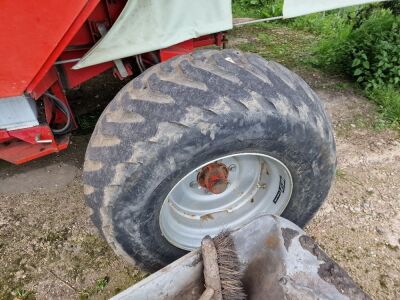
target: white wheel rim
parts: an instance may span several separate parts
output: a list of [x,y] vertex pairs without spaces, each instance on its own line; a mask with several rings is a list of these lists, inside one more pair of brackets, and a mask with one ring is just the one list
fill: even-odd
[[[160,211],[159,222],[162,234],[170,243],[179,248],[190,251],[199,247],[202,239],[206,235],[214,236],[225,229],[234,229],[246,224],[259,215],[264,213],[279,215],[284,211],[291,197],[293,182],[290,172],[282,162],[270,156],[257,153],[242,153],[222,157],[200,166],[188,174],[176,184],[164,201]],[[219,194],[213,194],[197,184],[197,175],[201,168],[213,162],[222,163],[230,169],[228,177],[229,184],[225,191]]]

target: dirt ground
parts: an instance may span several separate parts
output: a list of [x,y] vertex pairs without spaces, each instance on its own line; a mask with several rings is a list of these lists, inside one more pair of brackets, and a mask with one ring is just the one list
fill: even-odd
[[[72,137],[71,147],[64,152],[38,160],[23,166],[13,166],[0,161],[0,299],[106,299],[147,275],[126,263],[115,255],[99,235],[89,219],[89,213],[84,205],[81,175],[85,149],[89,139],[89,134],[77,134]],[[400,299],[400,136],[398,131],[374,128],[378,119],[377,108],[344,81],[318,72],[297,70],[310,83],[320,96],[332,118],[337,140],[338,164],[336,181],[325,204],[305,230],[321,245],[324,250],[338,262],[373,299]],[[113,84],[107,76],[71,95],[77,104],[85,98],[108,98],[100,92]],[[93,84],[99,84],[100,89],[93,89]]]

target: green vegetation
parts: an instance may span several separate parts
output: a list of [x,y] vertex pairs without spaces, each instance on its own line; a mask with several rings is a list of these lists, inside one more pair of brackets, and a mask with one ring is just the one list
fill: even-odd
[[383,118],[377,126],[380,127],[395,127],[399,125],[400,121],[400,93],[398,89],[396,89],[392,86],[380,86],[367,92],[367,96],[371,99],[378,104],[380,112]]
[[244,41],[233,46],[243,51],[256,53],[269,60],[274,60],[283,64],[295,70],[300,68],[304,70],[309,67],[309,61],[313,54],[313,47],[318,41],[313,34],[292,30],[289,28],[276,23],[263,23],[250,26],[244,26],[233,30],[232,34],[238,39]]
[[400,125],[400,21],[400,17],[393,14],[391,10],[374,7],[360,8],[357,12],[349,12],[337,22],[333,24],[332,20],[337,19],[337,15],[327,17],[321,24],[325,24],[328,18],[332,23],[334,31],[325,29],[321,30],[322,38],[315,52],[315,65],[327,71],[343,73],[349,76],[362,87],[369,98],[378,104],[386,125]]
[[[380,4],[367,5],[314,14],[287,21],[275,22],[272,26],[284,28],[290,27],[304,32],[308,32],[316,36],[316,41],[300,47],[306,46],[309,57],[300,57],[296,62],[319,69],[332,74],[341,74],[348,77],[362,89],[367,97],[377,104],[381,113],[382,121],[379,126],[389,127],[400,127],[400,121],[400,1],[391,1]],[[233,0],[234,13],[238,16],[261,17],[276,16],[281,13],[282,1],[264,0]],[[265,47],[270,51],[270,55],[264,53],[259,54],[272,58],[281,52],[290,55],[291,51],[298,49],[296,41],[289,46],[283,42],[275,47]],[[265,39],[272,38],[259,32],[258,40],[267,44]],[[248,47],[255,47],[255,43],[248,43]],[[270,7],[275,7],[273,14]],[[299,39],[300,44],[305,39]]]
[[97,279],[96,282],[96,288],[100,291],[104,290],[108,284],[110,279],[108,276],[105,276],[105,277]]
[[106,276],[96,280],[95,285],[96,286],[91,287],[79,292],[79,298],[80,300],[84,300],[88,299],[92,296],[97,294],[103,291],[107,286],[110,280],[110,277]]
[[233,0],[232,4],[233,8],[233,12],[235,17],[259,18],[263,18],[275,16],[278,16],[282,14],[283,0]]
[[342,169],[338,168],[336,170],[336,178],[340,179],[344,179],[346,176],[346,174]]
[[351,76],[361,85],[367,89],[374,89],[383,85],[398,85],[400,81],[400,17],[395,16],[388,10],[380,9],[372,12],[368,18],[361,21],[361,24],[342,24],[336,32],[325,34],[325,38],[321,42],[317,50],[318,60],[319,65],[331,70],[339,70]]
[[25,300],[34,299],[33,293],[29,291],[22,288],[17,288],[17,289],[12,292],[12,293],[14,296],[14,300]]

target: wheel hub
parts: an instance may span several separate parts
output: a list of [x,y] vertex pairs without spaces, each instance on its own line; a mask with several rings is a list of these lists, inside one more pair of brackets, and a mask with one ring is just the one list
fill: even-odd
[[225,229],[234,229],[244,225],[258,216],[266,213],[280,215],[286,207],[290,199],[292,190],[292,179],[289,171],[283,163],[272,157],[259,153],[239,153],[217,158],[193,169],[176,184],[166,198],[161,208],[159,219],[161,232],[170,243],[181,249],[192,250],[200,246],[202,238],[206,235],[214,236]]
[[220,194],[224,192],[228,186],[229,183],[228,180],[229,171],[225,164],[216,162],[214,162],[202,168],[197,177],[197,181],[200,186],[206,189],[213,194]]

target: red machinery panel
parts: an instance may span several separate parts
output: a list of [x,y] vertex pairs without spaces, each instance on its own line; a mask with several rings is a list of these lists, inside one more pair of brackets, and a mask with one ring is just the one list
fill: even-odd
[[[37,100],[47,91],[66,106],[71,115],[72,125],[62,136],[54,136],[51,128],[58,128],[65,124],[66,117],[47,96],[42,97],[45,117],[38,126],[9,131],[0,129],[0,159],[16,164],[20,164],[68,148],[69,132],[77,127],[64,90],[73,88],[91,78],[115,66],[113,61],[77,70],[70,69],[76,60],[83,56],[102,36],[96,26],[101,23],[107,28],[111,27],[123,9],[127,0],[72,0],[68,1],[52,0],[0,0],[0,53],[2,60],[0,67],[0,99],[12,96],[18,96],[24,93]],[[216,33],[183,42],[177,45],[155,52],[140,55],[145,68],[178,55],[188,53],[199,47],[211,45],[223,46],[223,33]],[[131,58],[123,62],[130,76],[133,72],[131,62],[135,59]],[[118,71],[114,69],[116,76],[121,77]],[[139,70],[133,73],[138,74]]]
[[51,0],[25,0],[21,1],[11,0],[1,0],[0,5],[0,56],[2,59],[0,66],[0,98],[12,96],[21,95],[52,53],[70,27],[88,2],[94,2],[89,0],[71,0],[67,1]]

